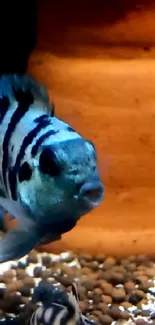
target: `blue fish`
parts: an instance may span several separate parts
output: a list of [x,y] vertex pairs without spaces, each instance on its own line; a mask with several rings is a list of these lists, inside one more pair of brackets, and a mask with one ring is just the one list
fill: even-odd
[[4,262],[22,257],[30,252],[36,245],[49,243],[53,241],[61,239],[62,234],[66,233],[75,227],[79,219],[96,207],[100,205],[103,199],[104,189],[97,166],[97,153],[94,144],[90,141],[84,138],[69,125],[62,120],[56,117],[54,106],[51,102],[45,86],[40,84],[34,79],[27,75],[5,75],[0,78],[0,221],[0,229],[4,231],[3,220],[3,216],[6,211],[17,220],[18,226],[5,232],[4,236],[0,242],[0,262]]

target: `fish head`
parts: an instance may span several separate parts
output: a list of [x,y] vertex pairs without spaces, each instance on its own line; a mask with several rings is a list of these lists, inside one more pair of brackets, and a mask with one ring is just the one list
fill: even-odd
[[91,142],[81,137],[73,139],[42,146],[33,164],[31,177],[28,181],[22,182],[19,186],[20,201],[28,210],[30,215],[43,227],[47,226],[47,229],[50,233],[50,225],[56,234],[59,229],[59,233],[63,233],[68,231],[73,228],[79,218],[100,205],[103,199],[104,188],[101,180],[97,166],[97,155],[95,147]]

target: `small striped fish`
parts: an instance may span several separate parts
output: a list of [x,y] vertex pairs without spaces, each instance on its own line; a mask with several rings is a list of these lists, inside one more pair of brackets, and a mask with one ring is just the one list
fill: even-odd
[[[43,306],[39,307],[32,315],[30,319],[26,325],[91,325],[95,323],[91,321],[83,315],[82,315],[81,311],[79,307],[79,301],[76,284],[72,284],[72,290],[70,294],[68,294],[58,289],[54,289],[50,284],[48,289],[47,286],[43,284],[42,289],[44,288],[44,299],[37,299],[42,300]],[[46,295],[48,298],[48,302],[44,300]],[[38,290],[38,288],[35,289]]]
[[60,239],[62,234],[72,229],[80,218],[100,204],[103,199],[103,187],[97,167],[97,155],[96,150],[92,142],[88,141],[81,136],[69,125],[55,116],[54,107],[50,102],[48,94],[45,87],[37,83],[31,76],[5,75],[0,78],[0,197],[1,221],[0,228],[4,231],[3,222],[3,216],[6,211],[10,213],[12,217],[17,219],[18,223],[18,227],[6,232],[0,243],[0,263],[22,257],[38,244],[45,244]]

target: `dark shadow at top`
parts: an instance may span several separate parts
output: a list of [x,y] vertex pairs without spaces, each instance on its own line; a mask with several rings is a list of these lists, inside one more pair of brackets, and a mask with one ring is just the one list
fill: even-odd
[[88,45],[97,46],[103,46],[103,42],[97,36],[90,33],[76,35],[74,39],[74,34],[68,39],[66,41],[66,36],[71,29],[75,27],[89,27],[93,28],[101,26],[104,34],[104,28],[126,18],[130,12],[144,10],[147,8],[155,7],[154,0],[107,0],[81,1],[73,0],[75,1],[67,0],[64,1],[60,0],[55,1],[49,0],[39,0],[39,9],[38,44],[38,48],[47,50],[54,54],[61,56],[62,55],[76,55],[76,50],[78,46],[90,46]]
[[38,0],[1,0],[0,3],[0,74],[9,73],[22,73],[26,72],[28,59],[30,54],[34,48],[36,44],[36,16],[37,18],[36,1]]

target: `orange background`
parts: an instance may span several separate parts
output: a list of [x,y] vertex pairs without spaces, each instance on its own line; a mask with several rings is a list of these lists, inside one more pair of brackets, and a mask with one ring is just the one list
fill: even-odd
[[90,138],[95,144],[98,150],[100,172],[105,186],[105,199],[102,205],[91,213],[85,216],[73,230],[63,236],[62,240],[42,248],[52,252],[68,250],[113,254],[126,254],[147,253],[153,254],[155,250],[155,46],[155,6],[152,1],[120,1],[45,1],[41,0],[38,12],[38,35],[37,46],[31,56],[29,63],[29,72],[40,81],[44,82],[48,88],[51,99],[55,103],[57,115],[64,119],[85,136]]

